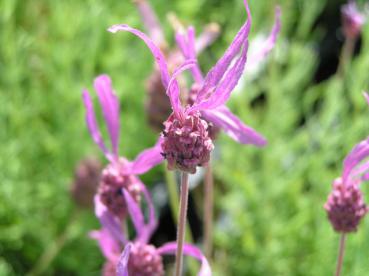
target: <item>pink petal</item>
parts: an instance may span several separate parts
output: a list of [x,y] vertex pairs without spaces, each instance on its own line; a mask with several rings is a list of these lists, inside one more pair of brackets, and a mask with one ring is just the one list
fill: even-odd
[[90,237],[98,241],[99,245],[100,248],[103,254],[106,259],[112,262],[116,261],[117,257],[120,253],[120,246],[117,240],[113,239],[108,230],[104,228],[100,230],[91,231],[89,234]]
[[199,92],[198,96],[196,100],[195,105],[199,104],[207,98],[211,94],[214,92],[217,86],[223,78],[226,72],[231,64],[233,59],[238,55],[242,47],[247,40],[251,25],[251,16],[248,5],[246,0],[244,0],[245,5],[248,17],[248,19],[238,32],[233,41],[219,61],[216,64],[208,73],[204,81],[203,88]]
[[[199,250],[196,246],[189,244],[184,244],[183,253],[186,255],[192,256],[193,257],[201,262],[201,267],[198,276],[210,276],[212,275],[210,266],[206,258],[202,253],[200,249]],[[177,242],[171,242],[165,244],[156,250],[160,254],[168,255],[166,254],[175,254],[177,246]]]
[[140,0],[138,1],[134,1],[140,14],[141,18],[142,21],[151,39],[158,45],[165,45],[165,41],[163,31],[161,27],[158,19],[155,13],[155,12],[151,6],[150,3],[145,0]]
[[115,157],[118,158],[118,152],[119,130],[120,123],[119,120],[119,101],[117,97],[114,93],[111,83],[111,79],[106,75],[100,75],[95,79],[94,84],[103,113],[111,141],[112,147],[112,151]]
[[144,221],[144,217],[140,206],[139,205],[132,197],[128,191],[126,191],[123,187],[122,191],[123,190],[124,195],[127,205],[131,220],[134,226],[137,233],[137,236],[141,236],[141,233],[145,227]]
[[[124,250],[121,255],[118,262],[117,267],[117,276],[129,276],[128,271],[128,264],[130,253],[132,246],[132,244],[130,243],[125,246]],[[135,275],[130,275],[133,276]]]
[[139,154],[136,158],[131,164],[131,169],[129,170],[130,174],[132,174],[137,175],[142,174],[148,171],[155,166],[161,163],[164,159],[161,153],[162,152],[161,145],[162,140],[161,136],[158,140],[158,141],[154,147],[145,150]]
[[83,90],[83,100],[86,112],[85,118],[90,134],[92,137],[94,141],[100,148],[103,152],[106,157],[110,160],[111,159],[111,155],[108,150],[104,143],[99,129],[96,121],[95,114],[93,108],[93,104],[90,96],[87,90]]
[[350,178],[352,175],[353,169],[362,161],[369,156],[369,138],[366,139],[368,140],[364,140],[357,144],[346,157],[343,162],[343,168],[342,179],[343,183],[349,183]]
[[[176,40],[177,44],[186,60],[195,59],[196,59],[195,40],[195,31],[193,27],[189,27],[186,34],[182,32],[184,31],[180,31],[176,33]],[[203,79],[203,77],[200,69],[197,63],[195,66],[191,68],[191,72],[196,83],[202,83]]]
[[364,96],[369,106],[369,96],[367,92],[363,92],[363,96]]
[[268,55],[274,47],[276,43],[277,38],[280,31],[281,25],[280,16],[281,18],[281,10],[279,6],[277,6],[275,10],[275,22],[273,26],[272,30],[267,39],[264,43],[263,47],[257,52],[253,55],[248,58],[248,63],[246,64],[253,66],[253,64],[258,63]]
[[[170,99],[171,99],[171,103],[173,99],[173,101],[172,105],[173,111],[178,115],[176,116],[180,117],[182,112],[182,108],[180,102],[180,93],[178,85],[176,78],[182,73],[186,70],[187,70],[195,66],[196,66],[197,62],[196,60],[186,60],[185,62],[174,71],[171,78],[166,92]],[[177,103],[177,105],[173,105],[175,103]]]
[[[148,47],[152,53],[158,65],[161,75],[163,86],[167,89],[169,84],[170,76],[168,69],[167,63],[164,56],[161,52],[159,48],[155,45],[153,41],[143,33],[127,25],[121,24],[117,25],[114,25],[109,28],[108,31],[115,33],[119,31],[126,31],[131,33],[143,40]],[[167,90],[171,103],[172,107],[175,112],[178,112],[180,105],[180,101],[179,97],[175,97],[176,94],[179,94],[179,89],[177,81],[173,81],[173,87],[169,90]]]
[[236,141],[242,144],[252,144],[259,147],[267,145],[266,139],[261,135],[251,128],[247,126],[235,115],[225,106],[221,106],[216,109],[210,110],[203,110],[202,114],[205,119],[224,130],[226,134]]
[[110,213],[106,206],[101,202],[100,198],[97,194],[94,198],[95,208],[95,214],[104,228],[105,228],[109,231],[113,238],[119,241],[124,245],[127,241],[121,227],[121,221],[117,217]]
[[140,181],[140,186],[142,190],[149,209],[149,220],[146,225],[144,217],[142,210],[140,206],[131,196],[127,191],[123,189],[124,195],[126,200],[129,213],[137,234],[136,237],[136,241],[139,241],[143,243],[147,243],[150,239],[153,232],[157,226],[157,222],[155,218],[155,211],[151,197],[149,193],[144,184]]

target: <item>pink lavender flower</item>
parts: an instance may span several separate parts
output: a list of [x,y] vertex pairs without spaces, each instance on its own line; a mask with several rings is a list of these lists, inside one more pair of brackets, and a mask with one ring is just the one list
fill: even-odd
[[346,38],[353,39],[354,39],[360,34],[361,30],[362,27],[365,22],[365,18],[364,14],[359,11],[357,7],[356,2],[353,0],[349,0],[349,2],[341,7],[342,21],[343,28],[343,32]]
[[[245,67],[246,61],[253,64],[258,63],[269,54],[274,47],[278,35],[280,31],[280,16],[281,12],[279,7],[276,8],[275,15],[275,23],[269,36],[263,44],[259,51],[247,59],[248,36],[251,25],[251,16],[248,6],[247,1],[244,1],[248,15],[248,20],[241,29],[224,55],[212,69],[208,73],[205,79],[197,63],[190,69],[195,83],[191,90],[189,102],[196,106],[199,105],[206,108],[200,108],[202,117],[208,122],[216,127],[224,130],[233,139],[242,144],[253,144],[257,146],[264,146],[267,142],[262,136],[252,129],[241,122],[224,104],[239,80]],[[182,31],[177,32],[176,37],[177,46],[181,49],[183,55],[187,61],[196,59],[196,49],[194,41],[195,31],[193,27],[189,27],[186,34]],[[243,49],[240,56],[236,58],[240,51],[243,45]],[[233,60],[233,66],[231,66]]]
[[[177,246],[175,242],[169,242],[157,248],[149,243],[152,233],[155,231],[157,223],[153,206],[150,195],[147,194],[148,198],[149,218],[146,224],[143,213],[139,205],[132,197],[129,192],[123,189],[123,193],[127,202],[129,214],[136,232],[136,236],[133,240],[129,241],[125,234],[119,225],[105,225],[101,231],[94,231],[89,235],[98,240],[102,252],[106,259],[106,262],[103,269],[103,275],[106,276],[116,275],[121,276],[164,276],[164,266],[162,258],[163,255],[174,254]],[[201,266],[198,276],[210,276],[211,272],[210,267],[206,259],[198,248],[189,244],[185,244],[184,249],[184,253],[201,261]],[[96,202],[97,206],[96,209],[105,208],[98,202]],[[115,237],[124,237],[118,239]]]
[[[362,181],[368,180],[369,161],[363,161],[369,157],[369,137],[356,145],[346,157],[343,163],[343,171],[342,176],[336,179],[333,183],[333,188],[324,207],[327,211],[328,217],[335,231],[343,233],[347,233],[356,231],[359,224],[362,219],[369,210],[368,206],[364,202],[363,196],[361,190],[359,189]],[[365,96],[368,101],[368,95]]]
[[[101,180],[98,189],[98,193],[95,200],[102,202],[107,208],[107,212],[116,217],[122,219],[126,216],[127,212],[126,202],[121,189],[127,190],[136,201],[139,202],[142,194],[146,191],[145,185],[141,182],[137,176],[146,172],[153,167],[161,162],[163,158],[160,153],[160,146],[161,140],[153,147],[143,151],[133,162],[129,161],[123,157],[119,157],[118,152],[119,130],[120,121],[119,120],[119,101],[112,88],[111,81],[107,75],[101,75],[95,79],[94,84],[102,110],[111,142],[111,149],[108,149],[103,140],[99,129],[97,125],[91,98],[87,90],[83,91],[83,98],[86,110],[86,120],[88,128],[93,139],[103,152],[106,157],[110,162],[108,166],[103,170]],[[101,220],[104,215],[100,212],[98,216]]]
[[[252,129],[246,126],[224,105],[242,74],[247,59],[248,39],[251,23],[251,17],[247,2],[248,1],[244,1],[249,19],[244,24],[223,56],[208,73],[204,80],[193,105],[182,107],[179,96],[180,92],[176,77],[185,70],[191,69],[196,77],[196,82],[199,75],[196,64],[196,60],[189,59],[182,65],[170,76],[165,58],[158,47],[154,44],[152,40],[143,33],[126,25],[115,25],[109,28],[110,32],[125,31],[133,33],[144,41],[150,49],[156,60],[162,76],[162,81],[170,100],[173,111],[173,115],[169,120],[178,121],[176,129],[171,137],[176,136],[178,137],[177,141],[173,141],[164,137],[163,146],[163,156],[176,156],[181,157],[168,166],[171,168],[182,168],[184,158],[190,160],[190,166],[184,170],[190,172],[194,172],[194,166],[204,165],[206,160],[196,158],[196,153],[194,152],[189,156],[181,156],[179,151],[175,154],[171,152],[164,152],[167,148],[172,149],[181,144],[181,133],[187,136],[182,137],[188,142],[187,147],[201,150],[205,152],[212,149],[208,142],[208,131],[207,126],[205,132],[197,132],[196,130],[200,129],[208,124],[194,118],[200,113],[204,118],[225,130],[226,133],[239,142],[246,144],[250,143],[259,146],[265,145],[266,141],[262,136]],[[194,139],[187,139],[188,131],[182,131],[186,121],[196,122],[200,124],[193,127],[194,132],[189,135]],[[190,48],[190,55],[195,57],[195,48]],[[190,35],[189,39],[194,41],[194,35]],[[195,45],[192,41],[189,45]]]

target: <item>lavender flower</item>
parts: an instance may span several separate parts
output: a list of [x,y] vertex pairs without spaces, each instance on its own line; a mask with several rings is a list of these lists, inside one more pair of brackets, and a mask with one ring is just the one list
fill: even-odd
[[[369,207],[364,202],[362,193],[359,188],[362,181],[368,180],[369,161],[363,161],[369,157],[369,138],[358,143],[346,157],[343,163],[343,171],[342,176],[334,180],[333,184],[333,188],[324,207],[327,211],[328,217],[335,231],[343,233],[355,232],[361,220],[369,210]],[[369,104],[369,98],[367,94],[364,95]]]
[[[155,216],[154,208],[152,204],[151,197],[148,195],[149,218],[146,224],[144,216],[140,207],[127,190],[123,189],[123,193],[128,205],[128,209],[136,234],[135,240],[129,241],[125,234],[122,230],[120,226],[111,228],[111,225],[106,225],[101,231],[94,231],[89,235],[98,240],[101,249],[106,259],[103,271],[104,276],[116,275],[121,276],[164,276],[164,267],[162,257],[163,255],[174,254],[177,246],[175,242],[170,242],[163,245],[158,248],[148,243],[153,232],[155,231],[157,223]],[[189,244],[185,244],[184,249],[184,253],[201,261],[201,267],[198,276],[211,276],[211,271],[209,265],[206,259],[198,248]],[[117,235],[111,235],[118,232],[122,239],[116,239]],[[97,209],[104,208],[99,202],[95,202],[98,204]],[[124,248],[123,252],[120,254],[122,248]]]
[[[262,146],[266,144],[266,140],[259,134],[251,128],[246,126],[224,105],[242,74],[247,58],[248,39],[251,23],[251,17],[247,2],[248,1],[244,1],[249,19],[244,24],[223,56],[217,63],[208,73],[204,80],[193,105],[184,107],[181,107],[179,87],[176,77],[185,70],[191,69],[197,82],[201,82],[198,66],[196,66],[196,60],[189,59],[182,65],[170,76],[164,56],[155,44],[143,33],[126,25],[115,25],[109,28],[110,32],[125,31],[130,32],[141,38],[145,42],[152,52],[158,64],[162,77],[162,81],[170,100],[173,111],[173,113],[169,118],[168,124],[177,121],[176,125],[177,129],[171,129],[172,133],[169,137],[177,137],[176,140],[164,138],[162,146],[164,156],[175,157],[170,161],[169,168],[179,168],[187,172],[194,172],[197,166],[206,164],[207,160],[197,158],[197,151],[202,151],[206,158],[213,146],[209,144],[207,124],[201,118],[197,119],[200,113],[204,118],[225,130],[225,132],[237,141],[244,144],[254,144],[258,146]],[[192,152],[186,152],[185,156],[181,155],[180,148],[175,152],[166,152],[166,149],[174,149],[186,140],[186,147],[196,150]],[[186,121],[190,121],[198,124],[191,127],[195,132],[182,131]],[[187,48],[189,52],[189,56],[195,57],[195,48]],[[189,45],[194,45],[194,34],[190,34],[189,38],[191,42]],[[200,132],[197,130],[205,127],[205,132]],[[192,139],[187,139],[189,134]],[[188,130],[188,126],[184,127]],[[180,138],[184,138],[182,142]],[[182,134],[186,136],[181,137]]]
[[[247,1],[244,2],[248,15],[248,20],[241,29],[224,55],[212,69],[208,73],[204,80],[201,70],[197,64],[190,69],[195,83],[192,88],[188,102],[195,105],[201,103],[205,108],[201,110],[201,115],[209,124],[213,125],[213,129],[221,128],[233,139],[242,144],[253,144],[257,146],[264,146],[267,142],[262,136],[249,127],[243,124],[224,104],[239,80],[245,67],[248,44],[248,36],[251,25],[251,16],[248,6]],[[280,16],[281,12],[278,6],[275,12],[275,23],[270,34],[259,51],[250,57],[248,63],[254,64],[259,62],[268,55],[274,47],[278,35],[280,31]],[[182,31],[176,33],[177,46],[181,49],[183,55],[187,61],[196,59],[196,49],[194,41],[195,31],[193,27],[189,27],[186,34]],[[240,56],[236,59],[237,54],[241,51],[243,45],[243,49]],[[220,105],[216,100],[224,102]],[[211,106],[211,101],[215,102],[215,105]],[[232,60],[234,60],[232,68]]]
[[[163,159],[160,153],[160,146],[161,140],[153,147],[142,152],[132,163],[123,157],[119,157],[118,152],[119,130],[119,104],[118,99],[112,88],[110,78],[106,75],[101,75],[95,79],[94,86],[97,93],[110,138],[111,146],[110,151],[104,142],[96,122],[92,101],[87,90],[83,91],[83,98],[86,110],[86,120],[88,128],[93,139],[103,152],[110,163],[103,171],[97,195],[95,200],[100,201],[107,207],[107,212],[116,217],[122,219],[127,215],[127,206],[122,192],[122,188],[126,189],[137,202],[140,202],[141,194],[146,192],[145,185],[138,179],[137,175],[142,174],[161,162]],[[98,216],[100,218],[107,216],[100,212]]]
[[364,14],[359,11],[357,7],[356,2],[353,0],[349,0],[349,2],[341,7],[342,22],[343,28],[343,32],[346,38],[351,39],[355,39],[360,34],[361,30],[362,27],[365,22],[365,18]]

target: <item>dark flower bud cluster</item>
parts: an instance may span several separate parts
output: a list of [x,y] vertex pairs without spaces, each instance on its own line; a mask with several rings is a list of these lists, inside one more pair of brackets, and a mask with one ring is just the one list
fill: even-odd
[[123,188],[129,192],[133,199],[137,202],[139,202],[141,198],[141,194],[142,190],[138,179],[136,176],[124,174],[124,166],[125,160],[121,159],[118,164],[111,163],[103,170],[101,179],[98,191],[101,201],[109,210],[111,212],[118,217],[123,218],[127,215],[127,206],[125,198],[122,190]]
[[128,267],[129,275],[136,276],[164,276],[164,270],[163,261],[161,255],[159,254],[154,246],[140,243],[133,243],[128,262]]
[[355,232],[361,220],[369,210],[368,206],[364,202],[362,193],[357,184],[346,185],[345,186],[340,177],[334,181],[333,185],[333,189],[324,207],[328,213],[328,217],[335,231],[344,233]]
[[172,170],[176,169],[193,174],[196,172],[196,167],[205,165],[209,162],[210,156],[210,152],[213,150],[214,146],[208,132],[209,126],[207,122],[201,118],[200,112],[192,112],[194,113],[184,115],[184,118],[177,118],[173,112],[164,124],[165,128],[163,132],[164,140],[162,144],[162,153],[168,162],[168,169]]
[[75,170],[74,175],[74,179],[71,188],[71,195],[78,206],[88,208],[93,206],[93,198],[96,192],[100,179],[101,171],[102,167],[101,163],[97,160],[92,158],[87,158],[81,161],[80,161]]

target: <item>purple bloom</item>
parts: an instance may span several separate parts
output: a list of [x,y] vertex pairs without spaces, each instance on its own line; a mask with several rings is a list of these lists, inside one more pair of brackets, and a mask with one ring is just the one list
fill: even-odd
[[[177,246],[176,242],[169,242],[157,248],[149,243],[152,234],[156,228],[157,222],[155,218],[154,208],[149,194],[147,193],[148,200],[149,216],[148,221],[146,224],[141,208],[128,192],[123,189],[123,193],[125,197],[128,206],[129,214],[136,232],[136,237],[131,242],[118,224],[106,224],[102,230],[92,232],[91,236],[99,241],[100,247],[106,259],[106,263],[104,266],[104,276],[116,275],[121,276],[133,276],[137,275],[144,276],[164,276],[164,268],[162,258],[163,255],[174,254]],[[198,276],[210,276],[211,272],[210,267],[206,259],[198,248],[189,244],[185,244],[184,249],[184,253],[201,261],[201,267]],[[97,209],[105,208],[98,203]],[[122,248],[124,248],[120,256],[120,253]]]
[[359,11],[357,7],[356,2],[352,0],[349,1],[349,2],[341,7],[342,22],[343,28],[343,32],[346,38],[353,39],[354,39],[360,34],[362,26],[365,22],[365,18],[364,14]]
[[[245,4],[248,15],[248,20],[239,31],[234,40],[223,56],[213,68],[208,73],[204,80],[203,76],[200,69],[197,64],[191,68],[191,72],[195,81],[192,91],[190,102],[201,106],[196,108],[201,110],[201,115],[209,122],[217,127],[222,129],[233,139],[242,144],[253,144],[257,146],[264,146],[267,142],[261,135],[246,125],[224,105],[241,76],[246,62],[246,57],[248,45],[248,36],[251,24],[251,17],[248,6],[245,0]],[[267,56],[274,47],[278,35],[280,31],[280,9],[278,6],[275,11],[276,17],[275,23],[269,36],[259,51],[249,58],[252,64],[257,63]],[[184,32],[178,32],[176,36],[177,43],[187,61],[196,58],[196,48],[194,42],[195,31],[193,27],[189,27],[186,35]],[[237,59],[236,57],[241,50],[241,54]]]
[[[369,157],[369,137],[355,146],[345,159],[343,163],[343,171],[342,176],[336,179],[333,183],[333,188],[324,207],[327,211],[328,217],[334,229],[338,232],[347,233],[356,231],[361,220],[369,210],[368,206],[364,202],[362,193],[359,188],[362,181],[368,180],[369,160],[364,161]],[[368,95],[364,94],[367,100],[369,100]]]
[[[137,202],[139,202],[142,194],[147,190],[137,176],[146,172],[156,165],[162,162],[163,158],[160,153],[161,151],[160,146],[161,140],[159,140],[155,146],[144,151],[136,157],[134,161],[128,161],[123,157],[119,157],[118,152],[119,130],[120,121],[119,120],[119,101],[112,88],[111,81],[107,75],[101,75],[95,79],[94,84],[102,110],[111,142],[111,150],[106,146],[104,142],[96,121],[92,100],[87,90],[83,90],[83,99],[86,110],[86,120],[88,128],[93,139],[103,152],[110,163],[103,171],[96,198],[94,199],[101,202],[107,207],[106,211],[111,213],[112,215],[121,219],[127,214],[127,208],[125,199],[122,193],[122,188],[126,189]],[[98,216],[101,220],[102,213],[100,211]]]
[[[179,86],[176,77],[185,70],[191,69],[197,82],[201,81],[195,59],[189,59],[170,76],[164,56],[152,40],[143,33],[126,25],[115,25],[109,28],[110,32],[125,31],[130,32],[142,39],[150,49],[156,60],[161,73],[162,81],[169,97],[173,112],[174,119],[179,121],[177,134],[182,131],[185,121],[195,116],[200,112],[205,119],[222,128],[230,136],[237,141],[244,144],[253,144],[257,146],[262,146],[266,144],[266,140],[262,136],[252,129],[244,124],[234,115],[229,110],[224,104],[225,104],[241,76],[247,59],[248,39],[251,23],[251,17],[247,2],[244,0],[248,18],[223,56],[209,72],[203,81],[195,101],[191,106],[181,107]],[[199,143],[207,142],[207,135],[201,136],[197,132],[190,135],[200,138],[192,141],[188,146],[191,148],[211,149],[207,145],[203,144],[199,147],[195,146]],[[192,173],[193,169],[193,163],[195,154],[188,156],[180,156],[180,152],[176,155],[182,157],[169,166],[171,167],[180,167],[183,158],[191,160],[191,166],[185,170]],[[195,47],[187,47],[188,57],[195,57]],[[194,46],[194,31],[191,31],[188,37],[190,45]],[[197,165],[203,165],[203,160],[197,160]],[[181,143],[180,139],[173,144],[177,145]],[[164,138],[164,143],[170,142]],[[200,129],[197,125],[194,129]],[[164,155],[168,154],[164,150]]]

